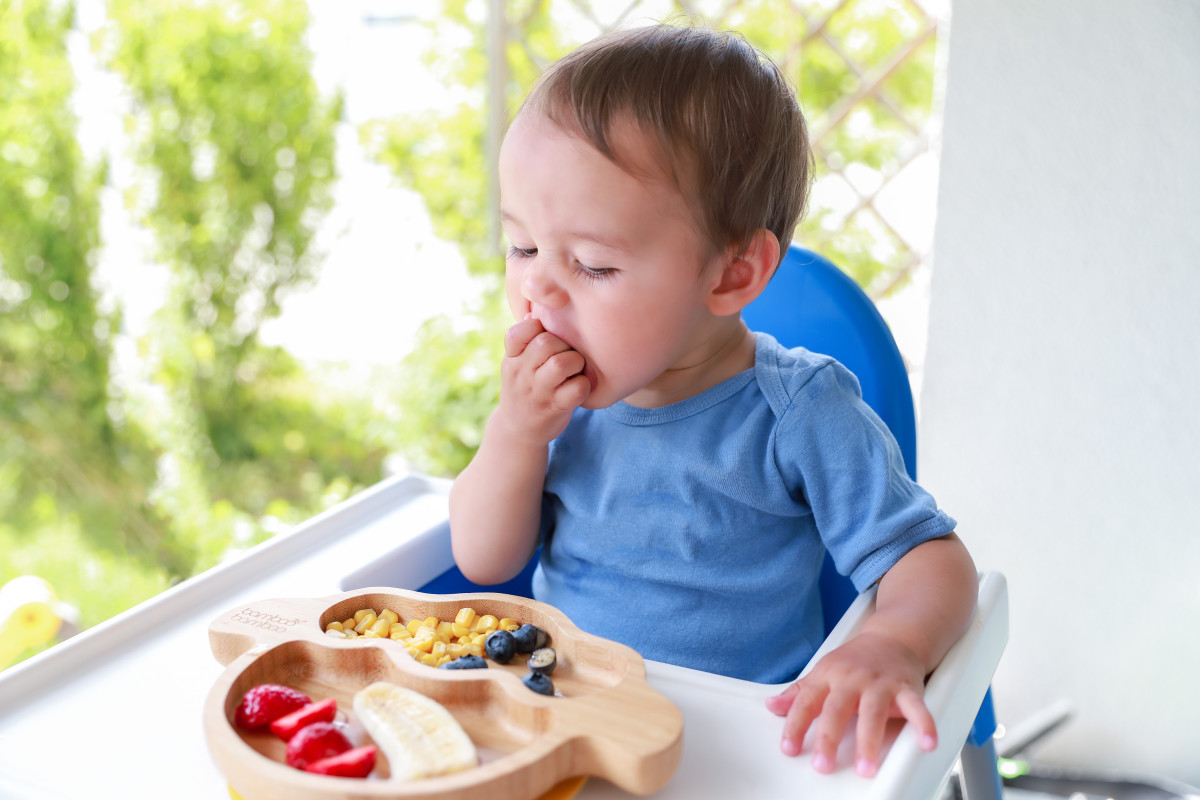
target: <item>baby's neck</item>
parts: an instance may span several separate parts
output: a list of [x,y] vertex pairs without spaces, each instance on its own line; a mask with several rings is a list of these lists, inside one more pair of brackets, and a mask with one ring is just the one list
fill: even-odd
[[755,362],[756,338],[739,317],[734,317],[725,325],[720,326],[693,351],[690,357],[680,365],[665,371],[643,388],[623,399],[627,404],[643,408],[656,408],[688,399],[752,367]]

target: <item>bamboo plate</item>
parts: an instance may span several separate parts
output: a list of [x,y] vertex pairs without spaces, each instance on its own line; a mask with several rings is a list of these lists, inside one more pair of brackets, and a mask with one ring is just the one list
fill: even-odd
[[[582,632],[558,609],[531,599],[492,593],[433,595],[393,588],[370,588],[321,598],[268,599],[228,610],[210,623],[210,643],[216,659],[227,667],[206,697],[203,722],[211,755],[233,789],[248,800],[323,800],[369,798],[419,798],[445,800],[530,800],[577,776],[599,776],[632,793],[649,794],[664,786],[680,763],[683,717],[673,704],[646,684],[643,658],[629,647]],[[303,772],[284,764],[285,743],[272,734],[239,730],[232,719],[245,691],[260,683],[279,683],[297,688],[316,700],[335,696],[349,736],[356,744],[370,741],[353,716],[352,698],[359,689],[382,679],[425,694],[445,706],[464,728],[480,754],[480,766],[457,774],[408,782],[391,781],[382,751],[371,779],[336,778]],[[486,614],[532,623],[548,632],[559,662],[552,677],[558,696],[544,696],[527,689],[519,680],[527,671],[522,657],[505,666],[489,661],[487,670],[443,671],[414,661],[400,644],[387,639],[334,639],[322,633],[328,622],[345,619],[361,608],[391,608],[404,621],[432,616],[451,620],[464,605]]]

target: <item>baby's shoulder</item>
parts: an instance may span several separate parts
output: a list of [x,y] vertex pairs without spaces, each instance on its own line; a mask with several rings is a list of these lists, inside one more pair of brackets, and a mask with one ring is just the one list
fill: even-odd
[[755,372],[759,384],[771,405],[779,416],[799,400],[808,403],[836,402],[842,399],[861,397],[861,390],[855,376],[833,357],[811,351],[803,347],[785,348],[767,334],[758,333]]

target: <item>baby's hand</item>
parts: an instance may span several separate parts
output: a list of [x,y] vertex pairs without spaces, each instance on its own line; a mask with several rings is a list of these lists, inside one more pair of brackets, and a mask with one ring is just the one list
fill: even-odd
[[767,699],[767,707],[775,715],[786,716],[780,749],[788,756],[799,755],[808,728],[815,722],[813,768],[822,773],[833,772],[838,746],[853,716],[857,713],[855,769],[863,777],[873,777],[877,772],[887,719],[902,717],[915,727],[921,748],[928,751],[937,747],[935,724],[923,701],[924,679],[923,669],[916,655],[898,641],[884,634],[864,632],[822,658],[810,673],[777,695]]
[[510,432],[522,441],[546,445],[566,428],[573,410],[584,402],[590,391],[590,383],[583,373],[585,365],[583,356],[556,336],[546,331],[539,320],[528,318],[508,328],[505,338],[505,357],[502,363],[500,400],[496,413]]

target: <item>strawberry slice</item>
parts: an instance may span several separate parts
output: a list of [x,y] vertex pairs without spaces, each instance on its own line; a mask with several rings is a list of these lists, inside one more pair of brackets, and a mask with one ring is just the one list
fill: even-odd
[[288,741],[301,729],[315,722],[332,722],[336,715],[337,707],[337,702],[335,698],[328,698],[324,700],[311,703],[285,716],[279,718],[270,723],[271,730],[284,741]]
[[304,769],[311,763],[344,753],[352,748],[352,744],[339,729],[329,722],[315,722],[301,729],[287,742],[286,761],[289,765],[298,769]]
[[239,727],[250,729],[265,727],[275,720],[291,713],[312,702],[308,696],[291,687],[274,684],[260,684],[247,691],[235,712],[235,722]]
[[356,778],[365,778],[370,774],[375,765],[377,748],[373,746],[362,746],[347,751],[343,753],[313,762],[304,767],[305,771],[312,773],[334,776]]

